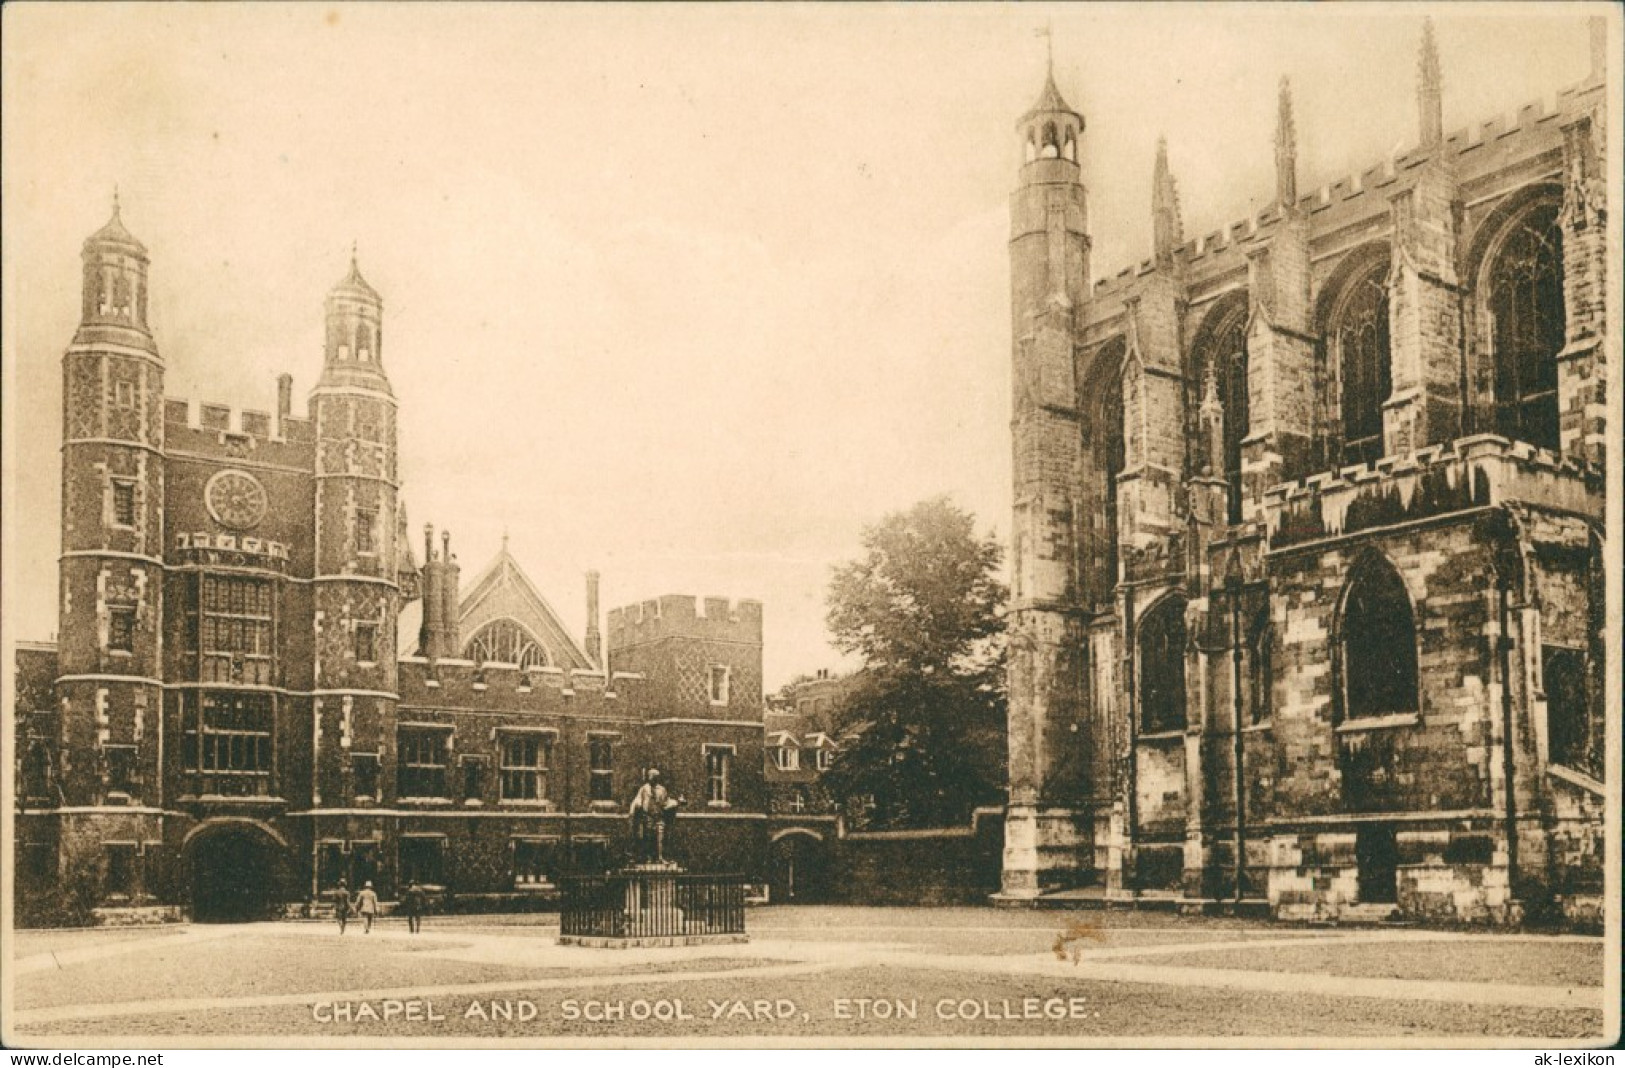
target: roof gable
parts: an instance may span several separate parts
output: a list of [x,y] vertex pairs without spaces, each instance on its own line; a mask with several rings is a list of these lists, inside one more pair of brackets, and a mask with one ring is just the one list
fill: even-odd
[[592,670],[597,668],[562,623],[555,611],[514,559],[505,544],[495,558],[476,578],[459,603],[459,634],[465,649],[487,624],[504,619],[513,620],[532,636],[546,653],[549,665],[563,669]]

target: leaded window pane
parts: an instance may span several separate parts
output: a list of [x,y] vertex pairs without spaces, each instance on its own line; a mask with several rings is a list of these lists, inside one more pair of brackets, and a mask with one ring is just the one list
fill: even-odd
[[1359,718],[1418,712],[1419,708],[1415,621],[1411,601],[1400,577],[1386,562],[1373,562],[1360,567],[1349,588],[1343,611],[1342,640],[1346,717]]
[[1566,325],[1563,286],[1561,236],[1555,204],[1538,207],[1519,222],[1503,244],[1492,271],[1489,298],[1493,326],[1496,426],[1500,434],[1555,451],[1559,448],[1559,436],[1556,357],[1565,345]]
[[1341,309],[1334,333],[1339,357],[1344,463],[1369,463],[1382,456],[1383,404],[1392,393],[1389,326],[1389,300],[1380,269],[1357,281]]
[[1162,601],[1145,616],[1139,628],[1141,709],[1141,729],[1143,733],[1152,734],[1184,729],[1186,722],[1185,652],[1187,640],[1184,602],[1178,598],[1169,598]]

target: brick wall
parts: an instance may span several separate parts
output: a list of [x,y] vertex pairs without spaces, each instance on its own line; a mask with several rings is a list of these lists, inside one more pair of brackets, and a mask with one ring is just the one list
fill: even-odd
[[829,885],[834,901],[855,905],[982,905],[999,889],[1003,818],[995,814],[979,815],[970,828],[924,831],[851,833],[835,841]]

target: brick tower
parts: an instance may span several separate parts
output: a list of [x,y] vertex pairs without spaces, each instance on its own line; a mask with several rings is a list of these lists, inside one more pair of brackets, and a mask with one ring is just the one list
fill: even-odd
[[158,745],[162,687],[163,374],[164,366],[147,323],[147,251],[122,224],[116,195],[112,219],[83,243],[82,321],[64,356],[64,420],[61,582],[61,640],[57,690],[64,768],[64,795],[73,806],[162,806]]
[[309,402],[315,428],[314,705],[312,807],[350,795],[348,750],[351,746],[386,747],[393,739],[397,687],[396,620],[399,608],[397,560],[397,406],[380,358],[382,298],[361,276],[353,255],[349,273],[327,296],[324,368]]

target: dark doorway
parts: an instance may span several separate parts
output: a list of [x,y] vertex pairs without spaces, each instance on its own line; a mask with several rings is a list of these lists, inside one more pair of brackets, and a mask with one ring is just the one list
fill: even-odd
[[270,918],[278,901],[280,846],[263,831],[252,827],[224,827],[204,834],[192,843],[190,850],[192,881],[192,917],[195,922],[214,923],[246,922]]
[[789,834],[772,843],[772,856],[770,898],[774,903],[791,904],[808,904],[824,901],[826,896],[826,844],[810,834]]
[[1360,903],[1397,903],[1397,873],[1398,855],[1395,830],[1391,825],[1374,825],[1360,828],[1356,838],[1356,858],[1358,869],[1358,890]]

